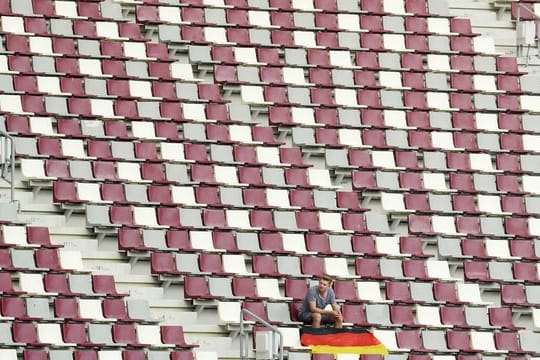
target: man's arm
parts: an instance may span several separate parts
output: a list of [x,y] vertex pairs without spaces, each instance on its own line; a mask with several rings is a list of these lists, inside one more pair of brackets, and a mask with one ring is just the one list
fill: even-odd
[[329,314],[333,312],[330,310],[326,310],[318,308],[315,301],[308,301],[309,307],[309,311],[312,313]]
[[331,306],[336,316],[341,314],[340,310],[340,306],[338,304],[336,300],[335,294],[333,290],[334,289],[330,289],[331,302]]

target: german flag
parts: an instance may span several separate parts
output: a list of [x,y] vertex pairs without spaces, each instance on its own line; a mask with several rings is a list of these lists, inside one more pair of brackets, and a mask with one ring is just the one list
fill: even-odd
[[323,353],[336,354],[340,353],[357,354],[376,354],[383,355],[388,353],[386,347],[370,332],[364,329],[356,328],[318,328],[304,327],[300,329],[302,345],[311,347],[312,353]]

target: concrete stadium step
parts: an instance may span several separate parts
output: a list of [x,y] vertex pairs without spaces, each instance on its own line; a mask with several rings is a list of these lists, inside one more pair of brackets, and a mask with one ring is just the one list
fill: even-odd
[[163,324],[195,324],[197,321],[197,313],[192,311],[183,311],[179,310],[179,307],[163,308],[157,308],[153,302],[151,305],[152,312],[156,318]]
[[[58,232],[50,233],[51,241],[54,244],[58,245],[62,245],[67,248],[74,249],[78,250],[82,252],[90,252],[97,251],[98,247],[98,242],[95,238],[91,237],[86,237],[82,235],[91,235],[88,231],[84,234],[77,235],[77,233],[72,231],[67,230],[65,234],[59,234]],[[64,227],[61,229],[65,231]],[[82,229],[76,228],[80,231]],[[48,230],[51,231],[51,229]]]

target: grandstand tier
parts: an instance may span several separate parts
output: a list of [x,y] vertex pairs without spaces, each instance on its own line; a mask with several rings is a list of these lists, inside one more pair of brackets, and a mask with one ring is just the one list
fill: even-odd
[[[278,358],[274,348],[265,354],[256,334],[265,330],[251,312],[284,334],[285,356],[292,360],[329,360],[326,355],[312,354],[300,343],[298,311],[308,288],[323,273],[335,277],[333,287],[343,313],[345,327],[367,327],[389,349],[388,360],[525,360],[540,358],[540,87],[537,76],[509,51],[508,32],[540,16],[538,1],[345,0],[0,0],[0,202],[16,204],[17,218],[0,209],[0,355],[8,360],[197,360]],[[362,360],[383,360],[381,355],[361,355]],[[502,30],[499,38],[490,35],[493,28]]]

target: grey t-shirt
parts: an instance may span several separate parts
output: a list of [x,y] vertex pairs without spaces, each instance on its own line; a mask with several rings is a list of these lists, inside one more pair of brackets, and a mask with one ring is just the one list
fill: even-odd
[[315,301],[316,307],[320,309],[324,309],[327,305],[336,303],[335,294],[332,288],[328,288],[325,299],[320,297],[318,291],[318,286],[315,285],[309,288],[305,298],[301,307],[299,310],[299,314],[307,312],[310,312],[309,307],[309,301]]

